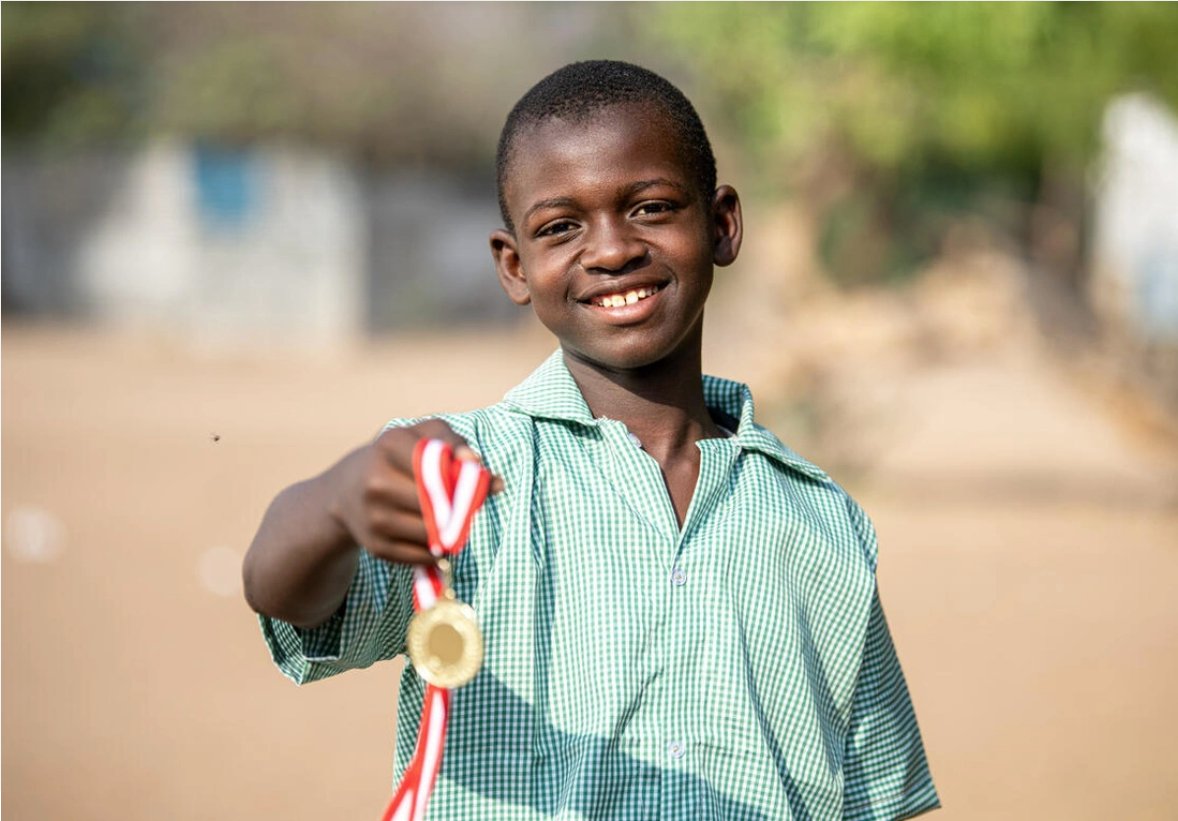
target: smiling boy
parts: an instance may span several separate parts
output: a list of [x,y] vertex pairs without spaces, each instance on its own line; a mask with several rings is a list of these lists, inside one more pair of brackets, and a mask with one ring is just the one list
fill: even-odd
[[[282,672],[302,683],[401,654],[411,610],[409,564],[431,561],[413,483],[411,453],[420,437],[437,437],[462,448],[500,477],[454,567],[456,593],[475,607],[487,642],[483,669],[471,684],[454,692],[444,762],[429,809],[429,818],[897,819],[938,807],[910,700],[881,609],[875,582],[876,542],[868,517],[829,477],[756,424],[747,387],[701,374],[702,319],[715,268],[733,263],[741,246],[742,218],[737,192],[716,182],[714,159],[703,127],[687,99],[661,77],[626,63],[599,61],[567,65],[529,90],[509,115],[499,144],[498,181],[504,227],[490,236],[500,282],[513,302],[530,305],[561,348],[497,406],[420,421],[395,419],[381,436],[314,478],[287,488],[271,503],[245,562],[246,593]],[[396,769],[405,768],[418,730],[425,684],[408,665],[401,682]]]

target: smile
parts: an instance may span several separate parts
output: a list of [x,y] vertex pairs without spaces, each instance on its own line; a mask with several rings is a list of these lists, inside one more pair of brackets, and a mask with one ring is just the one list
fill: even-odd
[[611,294],[605,294],[594,297],[587,301],[593,305],[605,308],[616,308],[635,304],[653,295],[662,289],[662,286],[649,286]]

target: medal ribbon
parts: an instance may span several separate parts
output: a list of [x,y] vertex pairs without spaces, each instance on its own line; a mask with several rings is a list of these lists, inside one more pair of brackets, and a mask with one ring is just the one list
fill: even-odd
[[[429,540],[429,549],[433,555],[440,558],[457,554],[465,545],[473,516],[487,496],[491,475],[478,461],[454,458],[451,448],[440,439],[422,439],[415,447],[413,459],[418,496]],[[450,698],[450,689],[427,685],[415,752],[402,777],[400,784],[381,821],[422,821],[439,770],[447,726]],[[413,599],[415,611],[427,610],[445,593],[445,581],[436,565],[414,567]]]

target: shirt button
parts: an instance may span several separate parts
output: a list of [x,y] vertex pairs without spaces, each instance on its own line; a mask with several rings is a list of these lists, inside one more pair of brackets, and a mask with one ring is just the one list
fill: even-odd
[[643,447],[641,442],[639,438],[631,432],[627,433],[629,439],[632,443],[636,447],[641,449]]
[[676,586],[682,586],[686,583],[687,577],[686,571],[678,567],[673,570],[671,577],[671,581]]
[[681,759],[685,753],[685,745],[681,742],[675,741],[668,744],[668,753],[672,759]]

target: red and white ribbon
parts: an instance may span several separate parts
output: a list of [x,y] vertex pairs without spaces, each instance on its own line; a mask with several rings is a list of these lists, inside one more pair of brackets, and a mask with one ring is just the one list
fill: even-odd
[[[424,439],[418,442],[414,452],[414,471],[419,499],[432,553],[439,558],[458,553],[464,546],[468,536],[471,520],[487,495],[491,474],[475,460],[454,459],[451,448],[440,440]],[[432,685],[427,686],[415,752],[403,775],[398,789],[383,815],[382,821],[422,821],[440,766],[449,713],[450,690]],[[416,567],[414,573],[413,599],[416,612],[428,609],[443,595],[445,585],[439,570],[433,565]]]

